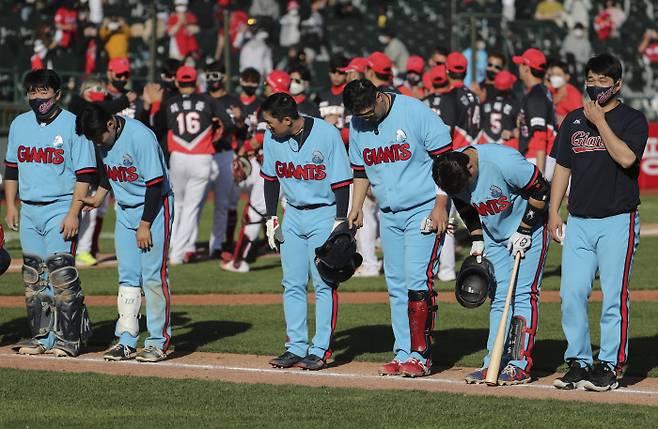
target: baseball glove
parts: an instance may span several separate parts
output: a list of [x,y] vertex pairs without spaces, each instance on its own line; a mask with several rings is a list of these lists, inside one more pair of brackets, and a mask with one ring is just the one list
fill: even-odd
[[247,157],[239,156],[234,159],[232,165],[232,172],[234,179],[236,183],[240,183],[247,179],[251,173],[252,169],[251,163]]

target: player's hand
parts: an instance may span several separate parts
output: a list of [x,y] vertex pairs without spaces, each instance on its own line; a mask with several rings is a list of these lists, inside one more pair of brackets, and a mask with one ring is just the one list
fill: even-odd
[[67,214],[63,220],[60,226],[60,233],[62,233],[65,240],[69,240],[74,238],[78,234],[79,222],[79,218],[77,214]]
[[449,222],[448,213],[445,207],[438,206],[434,206],[429,216],[430,221],[431,219],[432,230],[436,232],[438,236],[442,234],[447,230]]
[[482,257],[484,256],[484,252],[485,248],[483,240],[476,240],[472,242],[472,246],[470,252],[470,256],[475,256],[478,263],[482,263]]
[[604,113],[603,109],[597,102],[589,100],[584,103],[584,114],[587,120],[591,122],[592,124],[597,125],[604,121],[605,121]]
[[5,220],[9,228],[13,231],[18,231],[19,221],[19,215],[18,210],[15,206],[11,207],[7,206],[7,210],[5,218]]
[[136,93],[133,91],[128,91],[126,94],[127,97],[130,103],[133,103],[138,97],[137,93]]
[[269,247],[273,250],[277,250],[280,243],[284,242],[284,239],[280,224],[279,224],[277,216],[273,216],[266,219],[266,233],[268,240]]
[[363,226],[363,212],[362,208],[356,209],[354,206],[350,211],[347,218],[348,222],[348,227],[351,229],[354,225],[358,228],[364,227]]
[[525,252],[531,247],[532,241],[531,231],[521,227],[519,228],[510,238],[507,245],[507,248],[511,253],[514,257],[519,252],[522,258],[525,256]]
[[101,206],[104,198],[98,198],[101,197],[97,194],[96,194],[92,196],[87,196],[80,199],[79,200],[84,205],[82,210],[86,212],[92,210]]
[[548,224],[549,231],[553,240],[558,243],[563,244],[564,239],[565,235],[565,225],[563,220],[559,214],[553,213],[549,213],[549,217]]
[[151,233],[150,228],[150,223],[141,221],[139,226],[136,232],[136,238],[137,244],[140,249],[144,251],[149,251],[153,246]]

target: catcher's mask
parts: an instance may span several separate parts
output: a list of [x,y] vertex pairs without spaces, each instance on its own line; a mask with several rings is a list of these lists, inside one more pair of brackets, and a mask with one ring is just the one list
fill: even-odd
[[344,221],[335,228],[323,245],[315,249],[316,256],[315,261],[316,266],[322,279],[328,283],[337,287],[339,283],[348,280],[363,261],[362,256],[356,252],[356,240],[355,242],[356,227],[348,228],[348,221]]
[[465,308],[476,308],[483,304],[487,297],[493,297],[495,293],[496,287],[494,272],[494,268],[490,261],[482,256],[482,261],[478,264],[476,256],[469,256],[464,260],[456,280],[455,289],[456,300]]

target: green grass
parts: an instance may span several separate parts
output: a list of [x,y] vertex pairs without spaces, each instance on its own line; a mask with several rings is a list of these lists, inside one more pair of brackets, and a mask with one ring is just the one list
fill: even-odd
[[[431,393],[416,391],[366,391],[357,389],[295,386],[253,385],[201,380],[170,380],[147,377],[119,377],[89,373],[77,374],[0,369],[2,405],[0,409],[0,426],[10,428],[62,427],[73,428],[113,428],[126,425],[130,427],[230,428],[245,427],[291,428],[302,427],[325,428],[400,428],[443,428],[518,427],[552,428],[559,427],[652,427],[658,418],[658,408],[629,405],[597,404],[548,400],[523,401],[519,406],[520,399],[500,397],[492,398],[443,393]],[[34,386],[47,386],[53,394],[46,398],[35,394]]]
[[[272,355],[280,354],[284,348],[285,335],[282,305],[262,305],[258,306],[174,306],[172,312],[173,330],[173,346],[178,354],[196,351]],[[338,323],[335,335],[335,359],[343,362],[352,360],[382,362],[391,359],[393,342],[388,304],[344,304],[339,307]],[[457,304],[440,303],[434,341],[433,356],[435,364],[444,367],[460,366],[479,367],[484,356],[488,327],[488,305],[468,311]],[[658,357],[655,353],[655,346],[658,340],[658,307],[653,303],[633,303],[630,345],[630,358],[627,374],[658,376]],[[540,306],[540,324],[534,353],[535,367],[541,371],[552,372],[561,367],[566,343],[563,336],[560,320],[560,307],[558,303],[545,303]],[[95,335],[90,342],[90,350],[104,350],[112,343],[116,308],[91,307],[90,311]],[[10,344],[28,334],[24,309],[6,308],[0,314],[0,345]],[[593,342],[598,345],[600,303],[591,303],[590,308],[590,324]],[[311,305],[310,321],[312,337],[314,318]],[[142,333],[146,329],[142,318]]]

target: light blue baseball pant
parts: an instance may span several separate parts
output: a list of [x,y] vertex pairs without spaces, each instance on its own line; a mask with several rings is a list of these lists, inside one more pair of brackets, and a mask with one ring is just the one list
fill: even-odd
[[[283,303],[287,337],[286,350],[298,356],[306,357],[309,353],[327,360],[332,354],[332,342],[337,320],[338,308],[338,291],[322,280],[314,263],[315,249],[325,243],[331,232],[336,214],[335,204],[303,211],[287,204],[282,226],[284,241],[281,245],[281,256],[283,272]],[[307,314],[308,308],[307,287],[310,270],[315,296],[316,331],[311,344],[308,343],[308,333]]]
[[635,211],[603,218],[582,218],[574,216],[568,216],[562,260],[562,273],[560,289],[562,316],[562,326],[568,345],[564,356],[566,361],[577,360],[582,366],[592,365],[593,361],[588,319],[588,299],[591,293],[594,279],[598,268],[603,297],[600,321],[601,343],[598,359],[619,373],[628,356],[628,335],[630,303],[629,296],[629,286],[633,260],[640,236],[639,214]]

